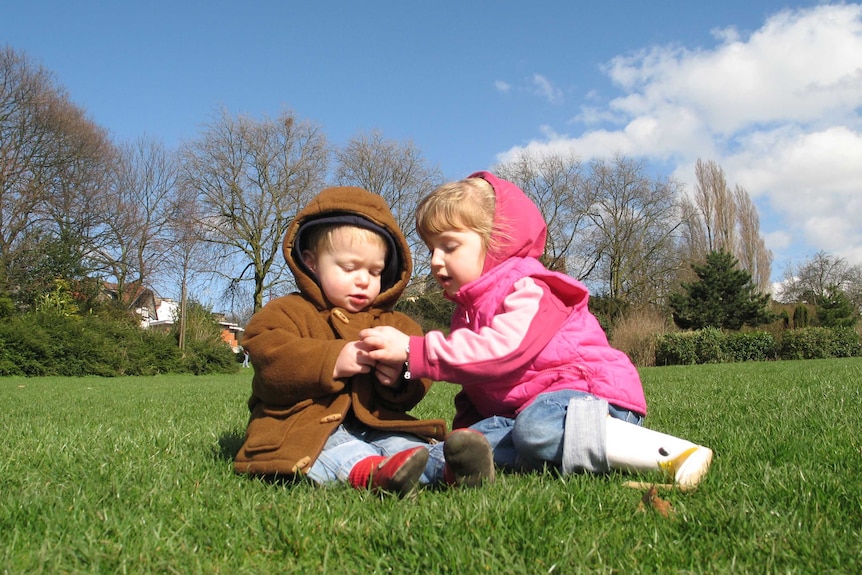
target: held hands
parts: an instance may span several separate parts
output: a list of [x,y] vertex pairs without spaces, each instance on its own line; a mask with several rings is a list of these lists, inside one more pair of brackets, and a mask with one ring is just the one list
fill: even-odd
[[399,366],[399,374],[400,368],[408,358],[407,349],[410,337],[397,329],[390,326],[379,326],[362,330],[359,335],[360,339],[370,358],[376,361]]
[[398,384],[400,377],[404,360],[393,362],[388,362],[384,360],[378,360],[372,357],[373,349],[363,341],[354,341],[346,344],[342,349],[337,358],[333,373],[334,378],[350,377],[360,373],[368,373],[373,370],[376,378],[383,386],[393,386]]
[[409,336],[390,326],[377,326],[379,327],[365,329],[360,332],[360,342],[367,351],[369,358],[377,362],[376,375],[382,385],[393,386],[399,381],[404,364],[407,360],[407,347],[409,343]]
[[337,357],[333,372],[333,378],[350,377],[359,373],[369,373],[375,367],[376,361],[369,356],[367,347],[360,342],[353,341],[346,344],[342,349]]
[[399,364],[393,365],[381,362],[377,362],[375,369],[375,376],[382,385],[389,387],[394,387],[398,385],[400,378],[403,364]]

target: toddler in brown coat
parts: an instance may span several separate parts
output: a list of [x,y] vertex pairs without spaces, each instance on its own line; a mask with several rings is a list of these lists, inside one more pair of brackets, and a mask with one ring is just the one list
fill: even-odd
[[444,420],[418,420],[407,413],[426,395],[432,381],[411,376],[403,364],[392,365],[373,361],[357,335],[364,328],[387,325],[413,335],[422,335],[419,325],[393,308],[410,279],[412,264],[408,244],[382,197],[356,187],[326,188],[297,215],[286,234],[282,250],[300,291],[272,300],[249,321],[242,341],[255,370],[249,407],[251,414],[244,442],[234,462],[236,472],[267,476],[304,475],[319,484],[346,482],[357,488],[368,488],[405,494],[420,484],[443,483],[472,486],[495,479],[490,445],[480,433],[458,429],[447,436]]

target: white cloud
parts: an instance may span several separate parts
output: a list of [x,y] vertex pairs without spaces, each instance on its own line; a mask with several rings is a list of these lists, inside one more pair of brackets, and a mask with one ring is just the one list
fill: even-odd
[[625,119],[624,116],[613,113],[611,110],[597,106],[582,106],[580,113],[575,116],[571,123],[581,123],[585,125],[592,125],[604,123],[609,123],[613,124],[624,123]]
[[546,77],[540,74],[534,74],[532,77],[532,85],[535,93],[545,98],[552,104],[561,103],[563,100],[563,94],[561,90],[553,85]]
[[[525,93],[538,96],[546,100],[552,104],[561,104],[564,99],[564,94],[562,90],[554,85],[546,76],[536,73],[522,83],[515,87],[520,93]],[[493,85],[497,91],[504,93],[508,93],[513,89],[513,85],[502,80],[496,80]]]
[[494,82],[495,89],[499,91],[504,93],[508,93],[511,89],[511,84],[501,80],[498,80]]
[[862,8],[858,5],[824,6],[806,11],[784,11],[772,17],[746,40],[740,40],[738,32],[724,31],[718,35],[724,42],[712,50],[689,50],[677,47],[658,47],[613,59],[606,69],[610,79],[628,94],[609,103],[611,107],[634,117],[665,106],[689,108],[704,119],[706,126],[716,134],[730,134],[748,127],[776,122],[819,123],[840,118],[858,108],[862,91]]
[[792,239],[788,233],[780,231],[765,234],[764,239],[767,249],[774,250],[778,250],[783,249],[791,245]]
[[821,131],[809,132],[788,129],[758,133],[746,143],[742,152],[725,158],[726,169],[735,174],[735,181],[747,189],[753,197],[761,196],[768,200],[775,211],[781,214],[789,228],[796,221],[805,242],[819,250],[823,250],[857,263],[862,263],[862,201],[862,133],[855,132],[844,126],[834,126]]
[[604,71],[622,94],[601,106],[592,97],[575,118],[589,129],[577,135],[562,135],[548,131],[541,139],[500,154],[502,162],[519,150],[573,150],[584,159],[618,153],[676,163],[675,177],[692,184],[696,158],[714,160],[724,168],[729,183],[743,185],[755,201],[781,219],[760,223],[771,250],[784,250],[803,240],[809,247],[803,258],[821,249],[860,264],[862,259],[862,183],[862,4],[840,4],[776,13],[754,32],[746,35],[733,28],[714,30],[715,47],[692,49],[676,46],[657,46],[611,59]]

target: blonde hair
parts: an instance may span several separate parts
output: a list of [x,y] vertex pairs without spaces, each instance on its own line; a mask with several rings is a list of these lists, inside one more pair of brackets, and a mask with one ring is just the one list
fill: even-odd
[[341,231],[346,234],[345,238],[351,245],[355,242],[362,243],[371,243],[379,245],[384,251],[384,253],[388,253],[388,245],[384,237],[372,230],[348,224],[336,224],[332,225],[323,225],[313,226],[307,233],[307,237],[304,243],[308,251],[315,255],[324,250],[331,253],[334,249],[333,237],[337,232]]
[[427,245],[432,237],[449,230],[467,230],[477,233],[482,239],[486,254],[492,247],[496,198],[494,190],[490,183],[481,178],[468,178],[463,180],[442,184],[419,202],[416,212],[416,222],[417,232]]

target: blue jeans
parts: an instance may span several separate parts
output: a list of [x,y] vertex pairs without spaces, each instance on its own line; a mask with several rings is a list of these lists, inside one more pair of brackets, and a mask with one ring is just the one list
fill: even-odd
[[429,449],[429,459],[424,472],[420,479],[420,484],[432,484],[442,480],[445,462],[443,452],[443,442],[431,444],[411,434],[379,431],[360,425],[345,425],[341,424],[328,439],[322,451],[308,473],[308,477],[316,483],[321,484],[336,482],[347,482],[350,472],[354,465],[366,457],[379,455],[390,456],[401,451],[419,446]]
[[[540,469],[546,464],[559,468],[563,458],[563,441],[565,430],[566,413],[570,399],[592,397],[589,393],[573,390],[562,390],[541,394],[526,408],[514,418],[493,416],[474,424],[471,428],[484,434],[491,445],[494,455],[495,464],[506,469],[522,471]],[[638,425],[643,424],[643,417],[638,413],[609,404],[609,414],[613,417]]]

